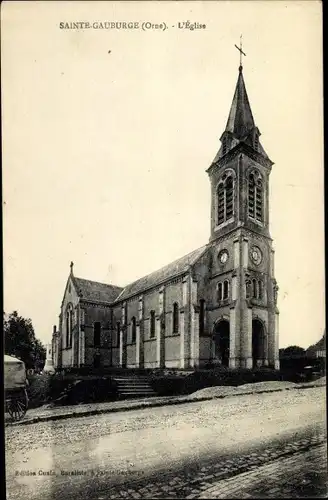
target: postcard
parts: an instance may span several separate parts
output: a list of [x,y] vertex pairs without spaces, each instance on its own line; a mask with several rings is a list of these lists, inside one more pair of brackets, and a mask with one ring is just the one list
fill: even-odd
[[325,330],[322,3],[314,1],[262,1],[122,1],[88,2],[52,1],[2,2],[1,25],[4,264],[4,348],[6,493],[8,500],[143,498],[287,498],[324,497],[327,493],[327,472],[325,384],[326,336]]

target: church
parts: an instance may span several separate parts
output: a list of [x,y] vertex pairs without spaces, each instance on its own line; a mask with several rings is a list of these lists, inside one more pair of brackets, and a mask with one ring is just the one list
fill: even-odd
[[171,368],[192,370],[201,367],[218,364],[234,369],[242,368],[269,367],[279,370],[278,319],[277,296],[278,288],[274,273],[274,251],[269,229],[269,179],[273,163],[261,145],[260,132],[254,121],[244,81],[242,62],[240,62],[237,82],[226,126],[220,138],[221,146],[207,172],[210,182],[211,203],[210,210],[211,232],[208,243],[160,269],[124,287],[101,283],[76,277],[72,262],[61,306],[58,329],[54,327],[52,342],[54,367],[60,369],[90,367],[101,368],[109,367],[142,369]]

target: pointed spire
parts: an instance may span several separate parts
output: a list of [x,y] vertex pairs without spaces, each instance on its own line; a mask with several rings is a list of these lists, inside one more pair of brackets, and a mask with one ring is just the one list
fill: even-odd
[[71,261],[70,266],[70,274],[73,275],[73,269],[74,265],[73,261]]
[[226,127],[225,131],[233,134],[237,139],[241,140],[251,132],[255,127],[255,125],[247,94],[247,93],[243,76],[242,66],[239,66],[239,74],[235,91]]
[[242,35],[240,38],[240,46],[235,45],[240,54],[239,69],[238,78],[228,118],[225,130],[220,138],[221,146],[216,155],[212,163],[213,164],[217,163],[223,157],[240,144],[250,147],[268,161],[272,163],[259,140],[261,134],[258,128],[255,124],[248,97],[243,75],[242,56],[247,56],[242,48]]

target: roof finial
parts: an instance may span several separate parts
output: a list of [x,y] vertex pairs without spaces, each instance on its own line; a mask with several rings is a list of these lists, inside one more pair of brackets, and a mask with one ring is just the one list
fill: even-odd
[[73,273],[73,268],[74,264],[72,260],[71,262],[70,265],[70,271],[72,275]]
[[240,54],[240,60],[239,71],[242,71],[242,55],[246,56],[247,55],[243,52],[242,47],[242,35],[240,35],[240,46],[239,48],[236,44],[235,47],[239,50]]

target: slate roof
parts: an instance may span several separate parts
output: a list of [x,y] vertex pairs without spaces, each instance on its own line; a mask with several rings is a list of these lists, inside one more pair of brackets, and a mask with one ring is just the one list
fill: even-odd
[[322,337],[317,343],[312,345],[307,349],[307,353],[308,355],[315,354],[316,351],[322,351],[326,349],[326,331],[324,331],[324,333]]
[[230,111],[226,127],[226,131],[231,133],[239,139],[241,139],[256,127],[255,125],[246,89],[242,71],[242,68],[240,68],[236,87]]
[[156,271],[143,277],[128,285],[127,285],[116,299],[115,302],[119,302],[144,291],[169,279],[179,275],[188,270],[199,258],[203,253],[207,247],[206,245],[176,260]]
[[[256,127],[250,105],[243,75],[242,68],[240,66],[238,78],[226,126],[225,131],[232,135],[233,139],[231,149],[236,146],[239,142],[243,142],[252,146],[253,141],[252,134]],[[269,158],[260,142],[258,143],[258,152],[266,158]],[[221,146],[213,162],[216,163],[223,155],[223,146]]]
[[73,278],[77,291],[81,297],[88,300],[92,300],[105,302],[112,303],[117,297],[123,289],[122,287],[101,283],[80,278],[74,276]]

